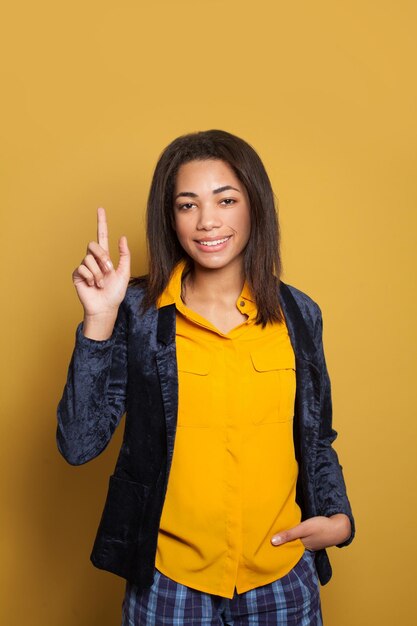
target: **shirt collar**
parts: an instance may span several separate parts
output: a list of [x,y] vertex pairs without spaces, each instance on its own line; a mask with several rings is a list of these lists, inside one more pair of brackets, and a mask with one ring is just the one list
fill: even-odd
[[[181,283],[183,272],[186,266],[186,261],[183,259],[174,267],[171,276],[167,285],[157,302],[157,309],[174,303],[179,311],[185,306],[181,299]],[[257,313],[256,303],[246,280],[245,281],[242,290],[238,298],[236,303],[240,311],[246,314],[251,318],[256,317]]]
[[157,302],[157,307],[158,309],[164,306],[177,303],[178,298],[181,302],[181,281],[183,272],[186,264],[185,260],[181,260],[174,268],[172,272],[168,283],[166,287],[159,298]]

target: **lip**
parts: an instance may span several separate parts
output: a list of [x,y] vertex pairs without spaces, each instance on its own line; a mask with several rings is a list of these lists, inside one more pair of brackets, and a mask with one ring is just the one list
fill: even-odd
[[[222,250],[226,247],[232,236],[232,235],[221,237],[222,236],[213,237],[206,237],[198,240],[194,240],[199,250],[209,253],[212,252],[216,252]],[[226,241],[218,244],[214,245],[207,246],[199,242],[211,242],[226,238],[227,237]]]

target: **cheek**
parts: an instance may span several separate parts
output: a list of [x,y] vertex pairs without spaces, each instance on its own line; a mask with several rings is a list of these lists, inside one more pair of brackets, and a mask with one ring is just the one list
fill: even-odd
[[187,237],[187,225],[181,220],[176,219],[174,220],[173,221],[173,227],[179,241],[182,244],[186,241]]

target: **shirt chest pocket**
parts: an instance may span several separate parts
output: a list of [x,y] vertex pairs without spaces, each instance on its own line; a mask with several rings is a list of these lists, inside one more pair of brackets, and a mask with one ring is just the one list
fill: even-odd
[[184,345],[180,348],[177,355],[178,371],[178,392],[179,396],[178,411],[178,426],[183,427],[209,427],[211,423],[211,418],[213,405],[212,398],[212,389],[210,372],[211,368],[211,361],[210,354],[203,349],[196,346],[193,347]]
[[250,381],[250,403],[253,423],[260,425],[271,423],[286,422],[293,420],[296,386],[295,354],[290,350],[286,350],[281,353],[275,353],[270,350],[263,349],[251,352]]

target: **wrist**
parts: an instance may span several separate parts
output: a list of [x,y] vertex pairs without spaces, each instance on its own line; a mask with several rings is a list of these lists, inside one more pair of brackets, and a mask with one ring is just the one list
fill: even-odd
[[110,338],[112,334],[117,316],[118,309],[107,312],[96,314],[85,314],[84,317],[82,331],[85,337],[96,340],[105,340]]

